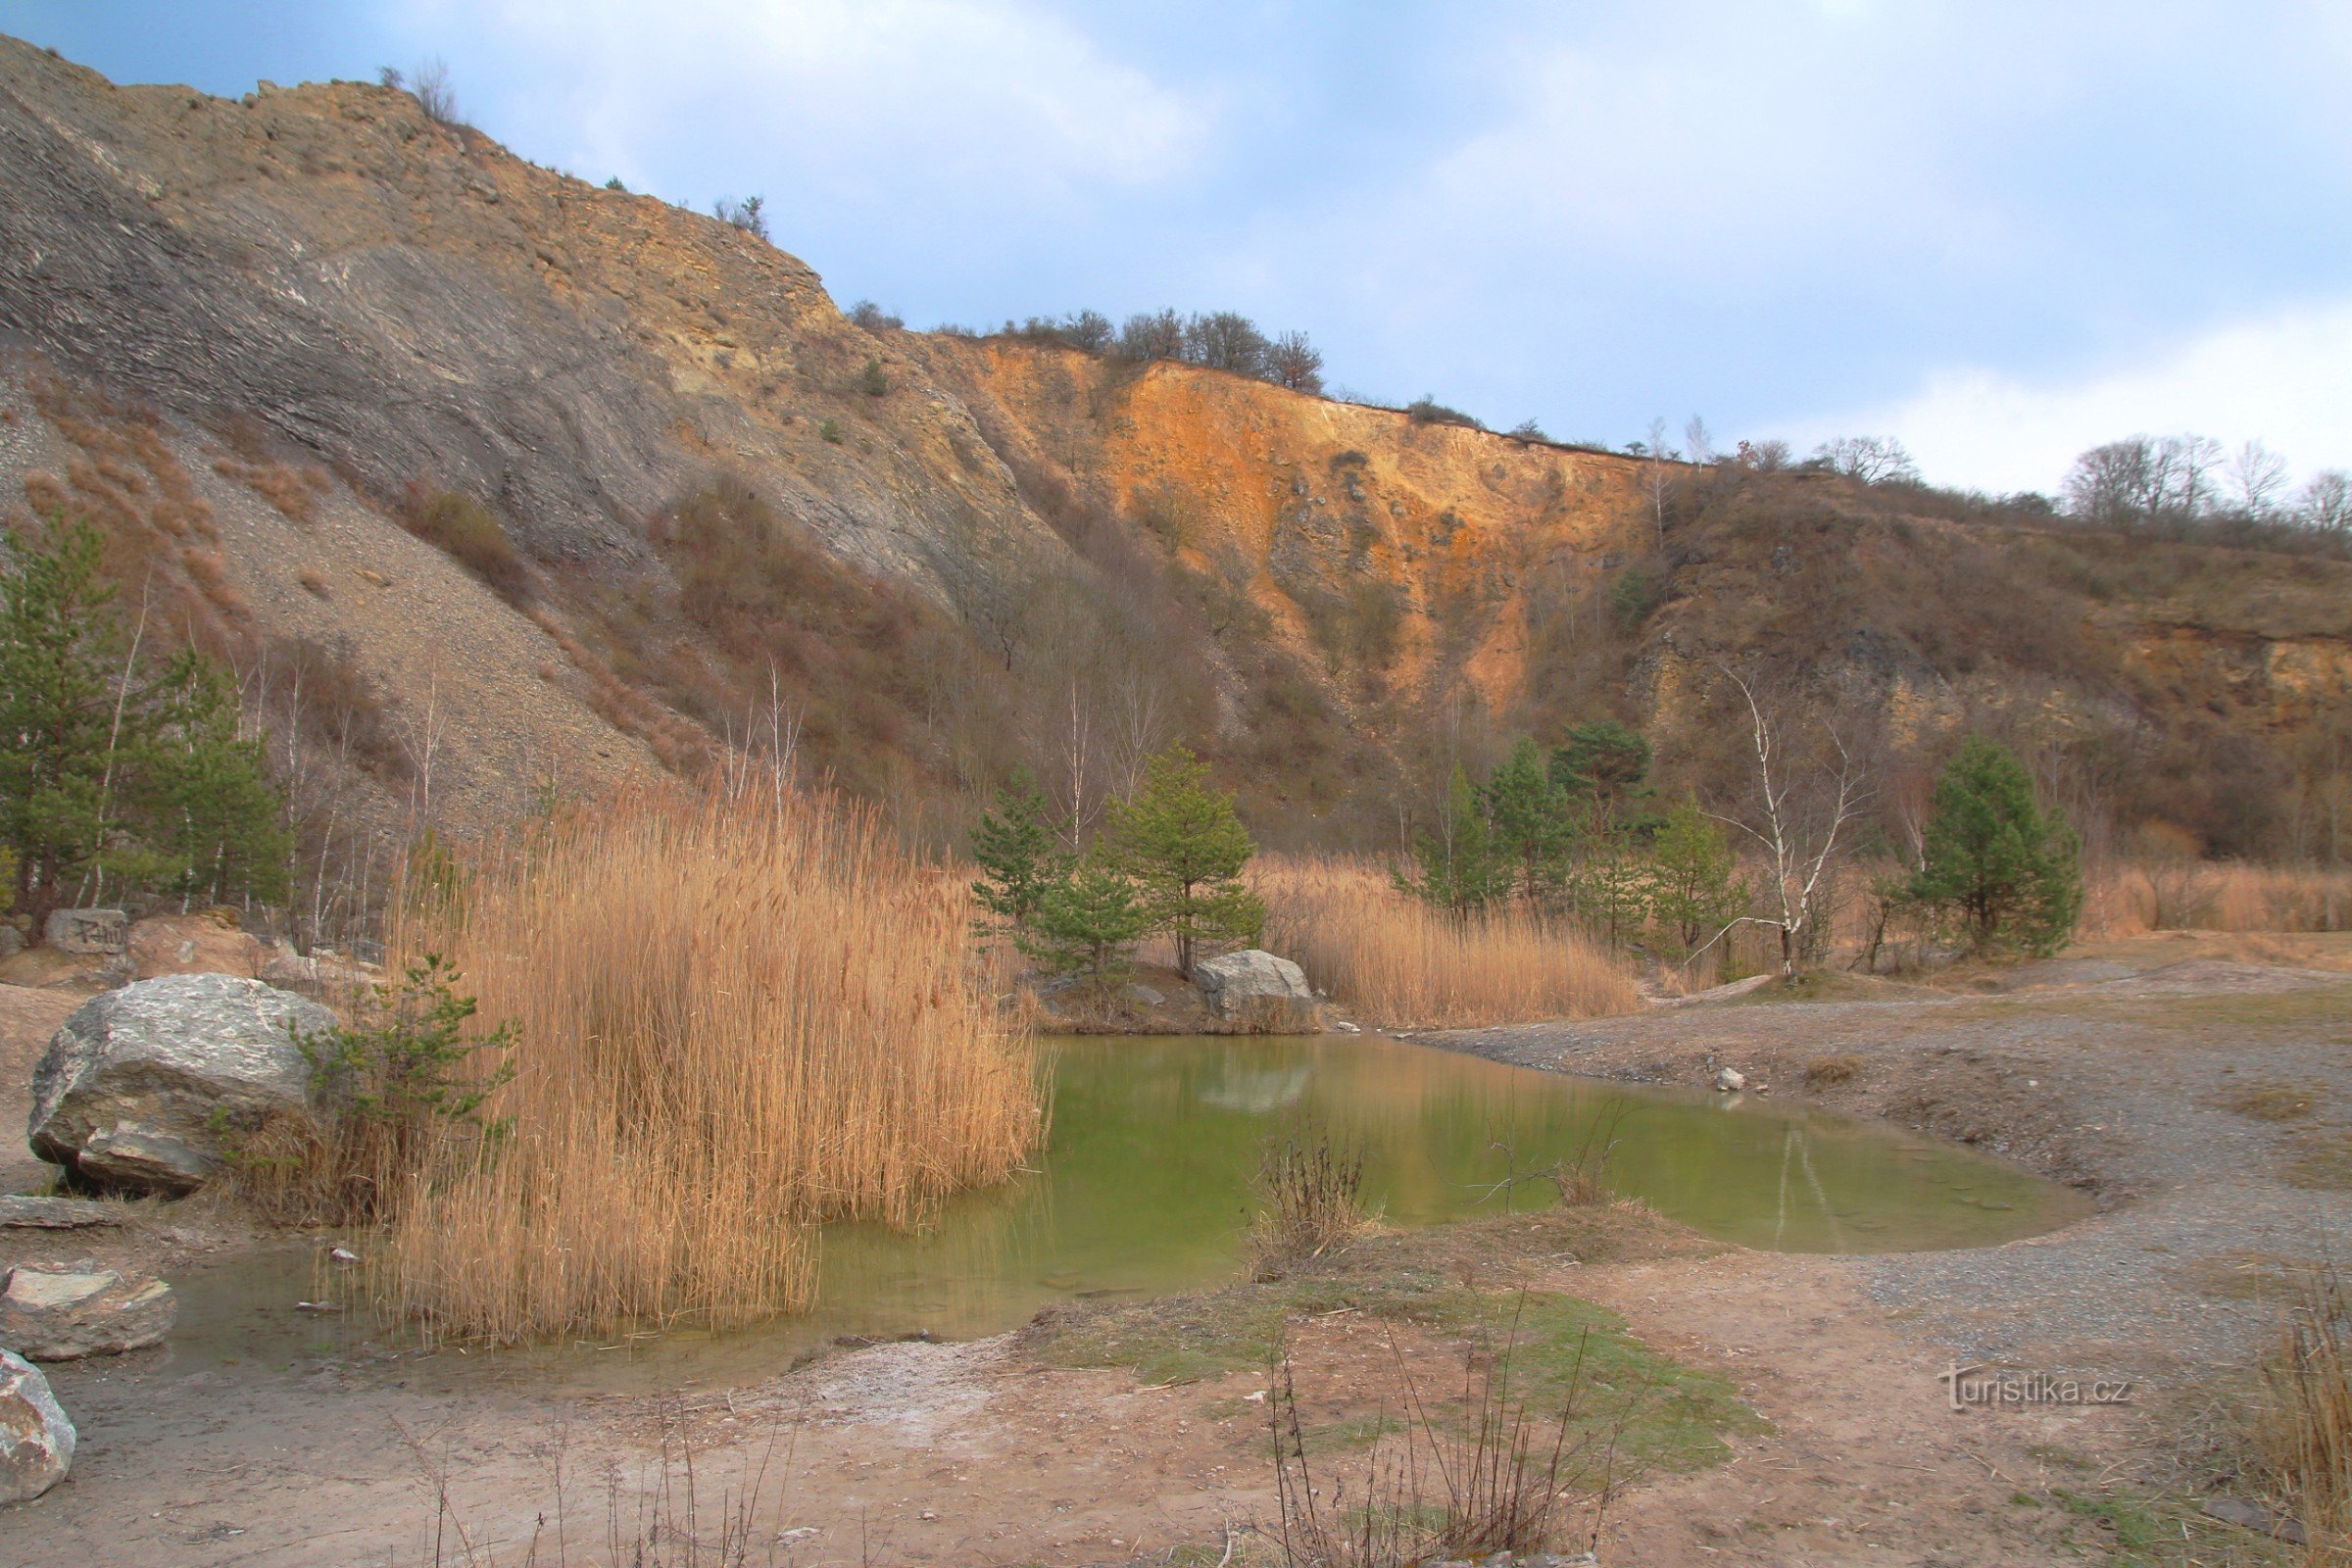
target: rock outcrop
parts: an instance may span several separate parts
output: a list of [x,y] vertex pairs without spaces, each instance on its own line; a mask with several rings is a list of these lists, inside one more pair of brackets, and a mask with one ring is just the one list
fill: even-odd
[[176,1320],[177,1302],[171,1286],[160,1280],[127,1278],[117,1270],[87,1265],[52,1267],[25,1264],[10,1270],[0,1294],[0,1347],[32,1361],[59,1361],[125,1351],[161,1343]]
[[171,976],[139,982],[85,1003],[58,1031],[35,1069],[29,1138],[33,1152],[104,1186],[169,1193],[192,1191],[216,1174],[223,1163],[223,1135],[307,1106],[311,1074],[292,1033],[329,1031],[338,1020],[323,1004],[254,980],[208,974]]
[[46,923],[45,934],[47,944],[59,952],[78,956],[111,956],[124,951],[128,928],[126,912],[119,908],[65,908],[52,911]]
[[1212,1011],[1220,1018],[1264,1029],[1311,1030],[1317,1027],[1315,995],[1298,964],[1265,951],[1250,949],[1200,961],[1195,967],[1194,979]]
[[37,1496],[66,1477],[73,1461],[76,1439],[74,1428],[54,1397],[44,1375],[26,1360],[0,1349],[0,1505],[25,1501]]
[[259,940],[239,928],[233,920],[214,913],[152,915],[130,926],[125,951],[133,978],[143,980],[173,974],[209,973],[249,977],[259,975],[268,953]]

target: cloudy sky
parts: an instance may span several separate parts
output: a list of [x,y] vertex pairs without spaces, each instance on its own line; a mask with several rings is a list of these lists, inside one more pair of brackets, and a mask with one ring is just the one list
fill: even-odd
[[1431,393],[1501,426],[1532,416],[1555,436],[1619,443],[1700,413],[1719,438],[1894,433],[1935,479],[1995,489],[2051,488],[2081,446],[2135,431],[2265,438],[2302,472],[2352,462],[2352,14],[2343,0],[1549,0],[1386,4],[1357,0],[0,0],[0,25],[124,80],[187,82],[220,94],[444,57],[468,118],[529,158],[691,204],[763,193],[777,241],[818,268],[841,302],[869,296],[923,326],[1071,310],[1233,309],[1316,338],[1337,387],[1390,401]]

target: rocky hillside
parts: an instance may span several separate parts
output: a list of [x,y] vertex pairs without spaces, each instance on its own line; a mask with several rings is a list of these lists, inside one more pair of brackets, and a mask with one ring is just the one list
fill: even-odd
[[1086,809],[1159,744],[1187,737],[1217,760],[1274,842],[1393,844],[1451,759],[1604,711],[1650,727],[1669,775],[1728,782],[1713,665],[1729,657],[1773,666],[1803,702],[1869,725],[1905,765],[1930,758],[1965,722],[2025,733],[2088,808],[2223,850],[2311,848],[2316,823],[2343,820],[2352,669],[2352,577],[2341,561],[2188,542],[2147,547],[1818,476],[1671,468],[1309,397],[1212,371],[1096,359],[1049,344],[858,328],[794,257],[722,221],[530,165],[386,87],[336,82],[219,100],[179,87],[121,87],[20,42],[0,43],[0,498],[19,517],[83,514],[107,530],[114,570],[162,634],[228,658],[318,810],[388,838],[422,815],[478,823],[646,768],[700,770],[775,757],[886,803],[913,832],[950,829],[975,793],[1020,765]]

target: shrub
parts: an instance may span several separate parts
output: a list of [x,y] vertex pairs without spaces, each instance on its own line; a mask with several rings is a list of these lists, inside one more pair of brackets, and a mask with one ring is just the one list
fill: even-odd
[[848,319],[862,330],[872,333],[904,329],[904,318],[894,313],[887,312],[870,300],[861,299],[854,304],[848,314]]
[[[419,64],[410,77],[411,89],[421,111],[428,120],[447,127],[463,129],[466,125],[461,115],[446,61],[436,56]],[[387,73],[385,84],[397,86],[399,82],[397,73]]]
[[858,378],[858,389],[868,397],[878,398],[886,396],[891,391],[891,381],[878,357],[869,357],[865,362]]
[[739,202],[729,198],[721,198],[713,203],[713,215],[722,221],[741,232],[762,241],[768,241],[770,237],[763,210],[764,196],[755,194]]
[[844,439],[843,430],[837,419],[828,416],[819,425],[818,433],[821,440],[829,444],[840,445]]
[[1293,1269],[1346,1245],[1363,1229],[1366,1220],[1359,1200],[1362,1172],[1362,1154],[1337,1150],[1326,1136],[1309,1145],[1296,1137],[1267,1142],[1253,1185],[1261,1208],[1248,1237],[1252,1278],[1260,1283],[1279,1279]]
[[530,586],[529,569],[497,517],[483,504],[458,492],[411,490],[402,510],[402,520],[413,533],[441,549],[510,603],[520,607],[527,603]]
[[1444,424],[1475,429],[1485,429],[1481,421],[1464,412],[1439,403],[1431,396],[1426,395],[1406,406],[1404,412],[1414,424]]

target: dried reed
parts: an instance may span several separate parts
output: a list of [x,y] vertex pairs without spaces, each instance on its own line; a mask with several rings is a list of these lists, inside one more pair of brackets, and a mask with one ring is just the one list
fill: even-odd
[[1255,1187],[1262,1206],[1249,1238],[1253,1278],[1261,1282],[1280,1278],[1294,1266],[1321,1256],[1354,1238],[1366,1223],[1359,1200],[1362,1170],[1362,1155],[1339,1150],[1325,1137],[1311,1144],[1293,1138],[1269,1142],[1262,1153]]
[[799,796],[691,799],[647,792],[564,820],[488,856],[454,896],[406,913],[393,931],[396,962],[438,952],[456,963],[486,1026],[514,1024],[514,1075],[484,1108],[512,1130],[502,1139],[450,1136],[410,1174],[379,1248],[378,1299],[457,1334],[500,1340],[680,1319],[725,1324],[806,1304],[814,1284],[811,1225],[853,1215],[906,1226],[952,1192],[1004,1179],[1042,1135],[1044,1113],[1027,1019],[1001,1011],[969,936],[973,913],[959,879],[935,874],[892,843],[864,810]]
[[1397,891],[1379,863],[1343,857],[1266,857],[1252,864],[1250,881],[1269,908],[1265,945],[1298,961],[1316,986],[1372,1020],[1397,1027],[1476,1026],[1553,1017],[1590,1017],[1636,1010],[1640,1001],[1631,969],[1583,935],[1512,910],[1463,920]]
[[2316,1268],[2280,1329],[2278,1345],[2263,1366],[2265,1394],[2259,1436],[2273,1480],[2306,1529],[2312,1563],[2341,1564],[2352,1560],[2352,1283],[2331,1263]]

